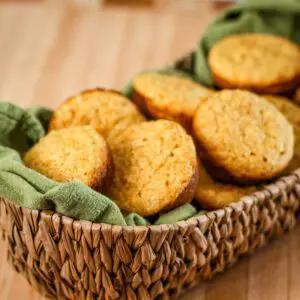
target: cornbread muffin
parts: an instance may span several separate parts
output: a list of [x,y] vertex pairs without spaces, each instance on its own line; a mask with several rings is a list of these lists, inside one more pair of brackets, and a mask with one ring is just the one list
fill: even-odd
[[284,115],[293,127],[294,129],[295,142],[293,159],[289,165],[288,171],[292,171],[298,168],[300,168],[300,108],[299,106],[294,104],[291,100],[285,97],[279,96],[269,95],[265,95],[265,98],[274,105],[275,105],[278,110]]
[[65,182],[77,180],[98,191],[100,191],[106,180],[110,177],[112,170],[112,161],[110,152],[106,143],[102,136],[97,133],[92,126],[84,126],[80,127],[75,127],[53,131],[44,137],[24,155],[24,162],[27,166],[52,179],[59,182]]
[[199,103],[202,97],[212,93],[213,91],[206,88],[195,82],[189,78],[177,75],[158,73],[151,72],[153,73],[144,73],[136,77],[133,81],[133,99],[143,112],[157,119],[166,119],[175,121],[179,123],[190,132],[192,125],[192,119]]
[[299,105],[300,103],[300,87],[296,90],[295,95],[295,100]]
[[251,194],[256,191],[256,186],[246,186],[244,187],[236,185],[222,183],[215,180],[208,174],[203,165],[199,162],[199,179],[195,194],[195,198],[203,207],[211,209],[216,209],[221,208],[231,203],[239,201],[241,197]]
[[219,86],[223,88],[241,88],[263,93],[277,93],[291,90],[298,84],[300,77],[300,50],[297,45],[281,37],[265,34],[254,34],[248,33],[246,34],[237,34],[226,37],[215,44],[209,54],[208,61],[212,74],[214,82]]
[[270,179],[279,174],[287,167],[293,156],[294,141],[293,128],[282,114],[271,104],[265,99],[250,92],[239,90],[224,90],[208,97],[206,101],[202,101],[197,110],[193,121],[194,134],[201,157],[210,174],[222,181],[226,182],[255,183],[265,180]]
[[189,202],[192,200],[197,182],[197,161],[196,150],[192,139],[179,124],[171,121],[163,120],[145,122],[131,126],[118,138],[118,142],[114,143],[111,149],[115,167],[115,175],[106,192],[109,197],[116,202],[123,211],[130,212],[135,212],[143,216],[149,216],[157,213],[163,210],[171,209]]
[[92,125],[108,142],[127,128],[129,125],[138,123],[145,121],[145,117],[140,113],[135,105],[127,98],[115,91],[97,89],[85,91],[74,97],[67,99],[58,109],[53,115],[49,125],[49,130],[66,128],[71,126],[86,125]]

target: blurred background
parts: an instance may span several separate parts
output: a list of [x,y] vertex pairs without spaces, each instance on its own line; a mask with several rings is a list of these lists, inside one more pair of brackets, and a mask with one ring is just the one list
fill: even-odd
[[193,49],[199,41],[201,35],[209,21],[221,11],[230,4],[224,1],[176,0],[5,0],[0,0],[0,99],[13,102],[23,106],[36,105],[44,105],[54,108],[67,97],[78,92],[83,89],[99,86],[111,88],[120,88],[135,74],[142,69],[163,67]]

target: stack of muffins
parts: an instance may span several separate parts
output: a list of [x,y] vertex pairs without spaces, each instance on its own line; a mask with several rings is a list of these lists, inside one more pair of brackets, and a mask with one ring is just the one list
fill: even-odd
[[[216,43],[210,52],[208,61],[217,90],[208,89],[188,77],[178,73],[148,72],[139,75],[133,79],[132,101],[116,91],[98,89],[86,91],[68,99],[54,113],[49,125],[49,133],[25,155],[24,161],[26,165],[59,182],[78,180],[111,198],[126,213],[135,212],[143,216],[149,216],[177,207],[195,200],[207,209],[221,208],[256,190],[260,185],[300,166],[300,109],[297,105],[300,101],[300,89],[296,90],[300,82],[300,51],[298,46],[283,38],[265,34],[241,34],[227,37]],[[294,94],[294,100],[284,97]]]

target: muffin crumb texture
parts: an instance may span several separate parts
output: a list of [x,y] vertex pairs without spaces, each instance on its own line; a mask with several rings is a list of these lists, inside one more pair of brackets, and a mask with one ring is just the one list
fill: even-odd
[[299,104],[297,105],[300,105],[300,87],[298,87],[295,93],[295,99],[294,97],[295,101]]
[[166,119],[176,121],[189,131],[191,131],[192,118],[202,98],[207,95],[213,93],[213,91],[195,82],[188,77],[185,77],[177,75],[158,73],[143,73],[135,78],[133,81],[133,99],[142,111],[154,118],[159,119]]
[[90,126],[83,126],[51,131],[49,134],[44,137],[32,148],[24,155],[24,162],[27,166],[52,179],[59,182],[65,182],[77,180],[96,190],[100,191],[107,176],[109,176],[112,169],[112,165],[111,156],[107,145],[104,139]]
[[[261,97],[249,92],[240,90],[224,90],[207,98],[207,100],[200,105],[195,115],[194,122],[194,134],[198,144],[200,154],[204,160],[214,171],[214,176],[221,180],[224,180],[224,174],[228,175],[228,179],[247,184],[270,179],[280,174],[288,165],[293,156],[294,140],[293,128],[282,114],[271,104],[266,100]],[[222,177],[218,177],[221,173]]]
[[265,95],[265,98],[277,108],[287,119],[293,127],[294,131],[295,142],[294,149],[294,154],[293,158],[288,167],[287,171],[292,171],[300,167],[300,107],[291,100],[285,97],[281,96],[269,95]]
[[58,109],[53,115],[49,125],[49,130],[60,129],[75,126],[90,125],[94,127],[99,134],[100,134],[108,141],[115,138],[129,126],[146,120],[144,116],[140,113],[135,105],[126,97],[115,91],[99,89],[85,91],[74,97],[67,99]]
[[277,93],[289,91],[296,87],[300,79],[300,50],[299,46],[281,37],[268,34],[255,34],[238,34],[229,36],[222,39],[214,45],[209,54],[208,61],[215,83],[222,88],[241,88],[250,90],[261,93]]
[[113,159],[115,164],[115,175],[107,191],[107,195],[118,204],[121,209],[127,212],[135,212],[145,216],[153,215],[159,212],[179,206],[192,200],[197,182],[197,159],[195,147],[191,137],[185,133],[184,129],[178,124],[174,122],[165,120],[157,120],[143,123],[131,126],[119,137],[118,142],[113,143],[112,150]]
[[204,207],[208,209],[216,209],[224,207],[227,205],[238,201],[244,196],[250,195],[256,191],[258,187],[252,186],[240,186],[232,184],[225,184],[218,181],[212,178],[201,163],[199,163],[199,182],[196,189],[195,195],[195,199]]

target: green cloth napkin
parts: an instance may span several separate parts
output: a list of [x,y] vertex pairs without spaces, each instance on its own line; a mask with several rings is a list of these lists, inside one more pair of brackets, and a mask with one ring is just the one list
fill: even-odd
[[[193,76],[190,74],[186,72],[184,72],[180,70],[173,69],[172,67],[164,69],[157,70],[159,69],[145,70],[139,73],[140,74],[150,72],[160,73],[165,74],[174,75],[183,77],[187,77],[193,79]],[[132,97],[133,85],[133,81],[131,80],[122,88],[121,93],[127,97],[131,99]]]
[[39,120],[45,130],[46,132],[48,128],[48,124],[51,118],[53,111],[47,108],[35,107],[31,107],[26,109],[27,113],[28,112]]
[[216,42],[226,36],[237,33],[255,32],[256,33],[269,33],[282,36],[300,44],[300,0],[248,0],[240,3],[226,10],[217,17],[207,28],[194,55],[194,63],[191,71],[194,74],[195,80],[209,86],[213,85],[211,74],[207,62],[207,57],[210,50]]
[[[79,219],[100,223],[114,224],[123,226],[128,225],[150,225],[149,221],[135,213],[132,213],[124,217],[119,208],[114,202],[103,195],[91,189],[79,181],[74,181],[66,183],[58,183],[26,167],[22,162],[21,155],[41,139],[45,134],[45,130],[52,113],[50,110],[43,108],[33,108],[26,110],[20,108],[12,104],[6,103],[0,103],[0,195],[5,198],[21,206],[39,210],[53,210],[64,215]],[[173,211],[172,218],[168,218],[168,223],[174,223],[187,217],[191,216],[191,207],[183,207],[178,211]],[[196,213],[196,209],[192,210]]]
[[174,219],[177,219],[175,220],[179,221],[185,220],[196,215],[197,213],[197,211],[195,207],[190,204],[186,204],[184,205],[179,207],[171,211],[161,215],[157,220],[157,221],[154,223],[158,225],[163,224],[170,224],[174,223]]

